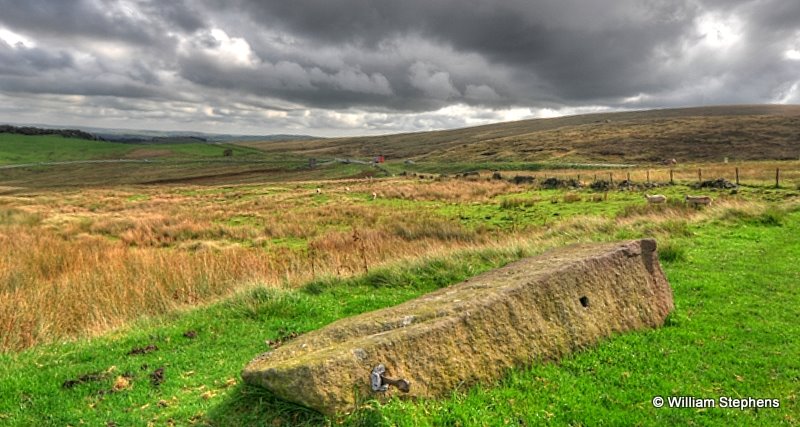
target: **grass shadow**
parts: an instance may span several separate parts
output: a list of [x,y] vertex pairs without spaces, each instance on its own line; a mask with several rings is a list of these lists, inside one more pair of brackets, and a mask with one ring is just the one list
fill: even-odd
[[205,425],[214,426],[227,426],[231,425],[244,426],[324,426],[333,424],[328,418],[321,414],[308,408],[280,399],[267,389],[246,384],[241,384],[236,387],[228,398],[208,411],[205,421]]
[[259,387],[246,384],[240,384],[234,389],[229,397],[208,411],[203,425],[212,426],[267,426],[271,427],[290,426],[331,426],[335,424],[340,424],[357,427],[366,426],[375,426],[383,424],[380,411],[373,405],[374,401],[368,402],[362,406],[356,411],[339,419],[333,419],[313,410],[281,399],[269,390]]

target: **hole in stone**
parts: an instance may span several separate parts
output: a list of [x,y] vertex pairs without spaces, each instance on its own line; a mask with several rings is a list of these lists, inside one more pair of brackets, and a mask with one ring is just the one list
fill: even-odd
[[588,297],[584,296],[583,296],[579,299],[582,306],[582,307],[587,308],[588,308],[589,304],[589,300]]

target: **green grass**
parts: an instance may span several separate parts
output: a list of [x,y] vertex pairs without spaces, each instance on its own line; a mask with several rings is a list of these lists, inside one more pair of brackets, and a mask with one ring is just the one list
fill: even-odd
[[[52,136],[34,136],[0,133],[0,165],[28,165],[22,168],[0,169],[0,183],[16,187],[43,188],[166,183],[186,182],[200,184],[285,182],[373,176],[385,176],[384,172],[367,165],[333,163],[310,170],[306,158],[286,152],[266,152],[250,147],[232,144],[189,143],[183,144],[125,144]],[[121,160],[127,162],[48,164],[55,162],[77,162],[91,160]],[[226,149],[232,149],[232,157],[222,156]]]
[[[737,227],[699,227],[694,239],[681,241],[687,248],[685,258],[677,257],[664,265],[675,294],[676,309],[662,329],[618,336],[602,343],[593,350],[575,354],[556,364],[547,364],[513,372],[495,385],[478,387],[459,393],[444,401],[427,401],[414,404],[395,402],[374,416],[386,425],[536,425],[546,423],[558,425],[780,425],[795,425],[800,422],[797,395],[800,384],[800,342],[795,339],[800,329],[795,319],[800,295],[796,284],[800,276],[796,266],[800,256],[800,246],[790,234],[800,231],[800,215],[794,213],[786,229],[741,224]],[[649,402],[656,396],[736,397],[777,398],[781,400],[781,409],[657,409]]]
[[98,141],[93,141],[74,138],[67,138],[57,135],[34,136],[0,133],[0,164],[12,164],[95,159],[106,158],[118,158],[131,151],[131,146]]
[[[797,322],[800,247],[795,237],[800,231],[800,212],[768,211],[757,218],[780,217],[779,223],[734,213],[718,221],[675,227],[688,229],[672,238],[662,253],[663,265],[675,293],[676,310],[662,329],[620,335],[561,361],[513,371],[500,382],[458,390],[449,399],[412,402],[395,401],[381,408],[371,405],[343,421],[345,425],[571,425],[798,424],[797,392],[800,387],[800,327]],[[256,289],[215,305],[139,324],[94,340],[38,347],[21,353],[0,355],[0,425],[103,425],[112,421],[119,425],[164,424],[171,420],[181,426],[197,422],[213,425],[317,425],[335,422],[272,397],[267,391],[240,384],[239,372],[252,357],[268,349],[265,340],[319,328],[336,319],[399,303],[526,255],[516,250],[479,252],[376,271],[350,280],[322,279],[294,291]],[[772,397],[781,399],[781,409],[741,410],[715,408],[706,410],[653,408],[649,401],[656,395]],[[64,389],[62,383],[89,373],[101,373],[101,379]],[[129,374],[132,387],[118,392],[109,392],[116,377]],[[159,350],[143,355],[126,355],[132,348],[155,344]],[[163,366],[165,377],[161,386],[152,386],[149,374]],[[182,335],[189,330],[198,332],[193,340]]]
[[341,163],[332,163],[332,164],[317,167],[318,174],[321,179],[332,179],[354,177],[364,177],[369,176],[378,177],[386,175],[381,171],[369,165],[358,164],[354,163],[347,164]]
[[[136,145],[137,148],[151,148],[161,150],[167,150],[173,153],[172,156],[179,158],[206,159],[213,158],[229,160],[256,159],[263,159],[267,157],[263,153],[251,148],[228,144],[187,143],[189,144],[164,144],[142,145]],[[232,149],[232,157],[223,157],[223,153],[225,149]]]
[[[275,158],[253,148],[229,144],[190,143],[182,144],[127,144],[71,138],[67,138],[57,135],[36,136],[0,133],[0,164],[12,164],[109,159],[121,159],[138,150],[153,152],[155,158],[194,160],[218,159],[223,160],[259,160]],[[224,149],[232,149],[232,157],[223,157]],[[136,157],[148,157],[144,154]]]
[[[125,426],[155,419],[162,423],[169,419],[184,423],[196,416],[209,417],[219,425],[237,425],[227,421],[231,416],[243,422],[255,422],[275,411],[285,410],[286,404],[258,405],[243,413],[236,402],[254,393],[260,397],[261,392],[242,386],[226,387],[225,383],[232,378],[239,381],[238,375],[244,364],[257,354],[268,350],[265,340],[274,339],[286,331],[303,332],[318,328],[336,319],[398,303],[505,263],[516,257],[517,253],[485,252],[466,256],[461,262],[441,261],[409,266],[399,271],[378,270],[366,276],[347,281],[332,279],[315,281],[296,291],[257,289],[215,306],[163,319],[159,322],[146,322],[121,332],[90,341],[39,347],[23,353],[0,355],[0,423],[15,425],[77,425],[81,420],[92,425],[101,425],[111,420]],[[100,380],[65,389],[61,386],[64,382],[88,373],[107,372],[112,366],[114,371]],[[132,386],[127,392],[107,393],[116,377],[126,373],[132,376]],[[151,385],[149,375],[163,365],[166,379],[159,387]],[[155,344],[159,350],[143,355],[127,356],[130,349]],[[322,420],[319,416],[301,411],[304,417],[315,422]],[[182,335],[189,330],[197,332],[197,339],[188,339]],[[220,394],[207,400],[201,396],[208,391]],[[160,399],[171,403],[165,407],[158,406]],[[298,412],[290,405],[292,415]]]
[[622,212],[629,206],[641,206],[642,210],[647,209],[644,198],[640,193],[612,191],[608,195],[608,200],[597,202],[591,200],[592,196],[602,196],[585,189],[569,193],[580,197],[580,201],[570,201],[562,190],[530,190],[498,196],[496,204],[449,204],[439,203],[435,212],[450,220],[459,221],[464,225],[471,228],[494,228],[505,229],[533,227],[549,224],[577,216],[595,215],[605,217],[612,217]]
[[670,242],[666,245],[662,245],[659,249],[659,258],[661,262],[671,263],[686,260],[686,249],[682,246],[674,242]]

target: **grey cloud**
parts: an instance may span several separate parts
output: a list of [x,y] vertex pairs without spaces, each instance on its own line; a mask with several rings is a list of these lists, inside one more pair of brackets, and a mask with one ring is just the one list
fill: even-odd
[[436,99],[446,100],[450,98],[457,97],[461,95],[459,91],[453,86],[449,73],[445,71],[435,69],[428,64],[417,62],[410,67],[410,81],[411,85],[420,90],[425,96],[429,96]]
[[14,29],[41,36],[48,35],[75,37],[89,37],[110,40],[119,40],[128,43],[151,43],[155,41],[153,35],[147,32],[147,22],[121,13],[123,9],[118,1],[103,0],[100,4],[86,0],[65,0],[61,1],[29,0],[22,2],[11,0],[0,0],[0,22]]
[[186,0],[170,0],[168,1],[162,1],[146,2],[140,3],[148,16],[155,17],[161,17],[166,23],[176,25],[185,32],[191,33],[207,27],[207,20],[200,10],[194,7],[195,2],[188,4]]
[[21,44],[13,47],[6,43],[0,40],[0,75],[8,74],[11,75],[29,75],[32,73],[37,74],[53,70],[72,67],[74,63],[72,56],[68,53],[62,51],[52,52],[39,48],[29,48]]
[[496,101],[500,99],[500,97],[494,89],[487,85],[467,85],[465,92],[465,98],[472,99],[485,102]]
[[[224,125],[298,127],[309,126],[316,129],[416,130],[450,127],[501,119],[503,109],[522,108],[572,111],[589,106],[612,109],[724,103],[797,102],[800,62],[786,57],[787,49],[800,49],[800,2],[785,0],[612,0],[600,2],[557,0],[435,0],[206,0],[161,2],[153,0],[0,0],[0,25],[34,40],[32,46],[12,46],[0,40],[0,94],[11,97],[37,96],[37,109],[58,95],[85,95],[84,106],[72,106],[77,111],[112,110],[143,118]],[[464,118],[442,108],[465,105]],[[739,37],[730,44],[724,37]]]
[[[694,67],[669,65],[688,53],[683,49],[703,37],[695,29],[696,22],[704,13],[715,12],[724,15],[739,8],[743,21],[750,16],[760,17],[756,25],[760,31],[769,35],[783,28],[796,32],[800,21],[795,3],[786,1],[705,3],[690,1],[663,2],[626,0],[608,2],[562,1],[509,1],[500,3],[488,0],[472,2],[468,7],[456,0],[430,2],[423,0],[392,2],[300,0],[291,2],[239,0],[238,5],[253,14],[254,19],[279,27],[292,34],[313,40],[320,45],[355,45],[366,51],[379,51],[385,42],[410,34],[453,47],[456,52],[476,53],[490,63],[510,66],[516,70],[516,79],[499,83],[512,89],[503,100],[517,105],[582,104],[589,102],[610,102],[642,93],[658,93],[681,87],[699,71],[708,73],[735,72],[749,68],[744,56],[735,55],[714,61],[709,58]],[[450,93],[452,101],[474,103],[476,97],[455,97],[455,91],[465,91],[467,86],[490,85],[491,82],[475,82],[453,79],[453,90],[443,81],[438,96]],[[756,62],[772,65],[777,58],[757,47],[756,53],[765,60]],[[405,88],[396,79],[389,79],[402,96]],[[432,103],[419,101],[417,108],[430,108]],[[673,56],[664,61],[662,52],[670,52]],[[405,107],[415,108],[414,102],[406,102]],[[463,66],[454,61],[447,68]],[[408,68],[408,64],[394,64],[394,67]],[[424,97],[432,93],[422,91]]]
[[328,74],[318,68],[305,69],[297,63],[279,62],[275,64],[261,64],[256,68],[227,67],[207,58],[191,57],[181,59],[181,76],[197,85],[222,89],[233,90],[244,93],[277,98],[304,105],[332,108],[345,108],[349,105],[372,105],[381,104],[383,99],[391,95],[391,90],[385,77],[376,74],[368,75],[351,70]]
[[152,86],[158,86],[161,84],[161,80],[151,67],[140,61],[136,61],[131,64],[129,70],[124,74],[133,81]]
[[8,92],[39,94],[52,94],[94,96],[113,96],[127,98],[140,98],[163,99],[163,93],[153,87],[115,78],[93,79],[82,80],[76,77],[68,78],[69,83],[65,84],[64,79],[57,76],[45,78],[31,78],[24,76],[0,76],[0,90]]
[[353,0],[334,2],[320,0],[274,1],[239,1],[240,6],[252,12],[255,17],[293,33],[312,38],[319,43],[356,44],[368,50],[378,48],[382,42],[404,34],[415,34],[452,47],[457,51],[477,53],[491,62],[519,67],[529,78],[545,80],[553,94],[566,100],[622,96],[656,88],[664,82],[648,78],[648,61],[653,50],[660,45],[677,41],[691,24],[691,16],[698,11],[687,2],[643,2],[632,0],[605,2],[565,1],[549,2],[508,1],[499,3],[487,0],[471,2],[467,8],[460,0],[447,0],[432,2],[425,0],[410,0],[402,2]]
[[326,73],[319,68],[314,67],[310,72],[312,81],[323,82],[337,89],[353,92],[382,95],[391,95],[393,92],[390,84],[386,77],[379,73],[373,73],[368,75],[356,69],[349,68],[337,71],[333,74]]

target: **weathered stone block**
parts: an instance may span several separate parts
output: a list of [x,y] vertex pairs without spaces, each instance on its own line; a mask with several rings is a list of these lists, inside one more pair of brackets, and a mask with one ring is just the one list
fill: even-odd
[[[519,261],[396,306],[340,320],[296,339],[251,361],[242,373],[245,382],[268,388],[281,398],[330,414],[345,413],[354,409],[358,401],[373,398],[384,399],[396,395],[404,397],[437,397],[449,395],[456,387],[501,377],[508,368],[528,365],[541,360],[556,359],[568,352],[581,349],[615,333],[661,326],[673,306],[672,291],[658,263],[655,240],[646,239],[619,243],[571,246]],[[386,377],[407,380],[410,386],[407,394],[390,385],[385,392],[373,392],[370,380],[372,370],[379,364],[385,365]]]

